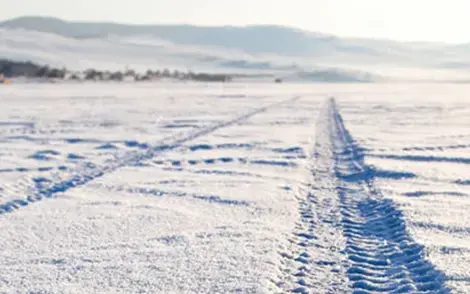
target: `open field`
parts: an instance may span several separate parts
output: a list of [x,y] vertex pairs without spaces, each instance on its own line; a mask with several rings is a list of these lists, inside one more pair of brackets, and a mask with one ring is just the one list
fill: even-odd
[[0,87],[0,293],[284,293],[292,291],[300,293],[415,293],[470,293],[470,152],[470,104],[466,96],[470,87],[465,85],[335,84],[212,84],[85,84],[13,84]]

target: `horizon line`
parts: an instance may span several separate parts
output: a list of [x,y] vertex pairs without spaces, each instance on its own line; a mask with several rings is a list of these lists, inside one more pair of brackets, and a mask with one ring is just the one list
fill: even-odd
[[271,23],[265,24],[256,24],[234,25],[230,24],[216,25],[207,25],[188,23],[156,23],[152,22],[142,23],[121,22],[112,20],[75,20],[69,19],[56,16],[36,14],[34,15],[23,15],[15,16],[5,19],[0,19],[0,24],[11,21],[28,18],[35,18],[52,19],[68,23],[109,24],[128,26],[185,26],[199,28],[237,28],[270,27],[274,27],[293,30],[311,34],[321,35],[326,36],[343,39],[368,40],[392,42],[406,44],[428,44],[451,45],[461,45],[470,44],[470,41],[466,42],[431,41],[427,40],[400,40],[383,37],[361,37],[349,35],[340,35],[332,33],[314,31],[303,28],[290,25],[275,24]]

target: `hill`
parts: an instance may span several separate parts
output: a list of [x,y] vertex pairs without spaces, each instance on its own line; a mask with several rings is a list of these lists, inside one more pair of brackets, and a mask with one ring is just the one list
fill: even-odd
[[[125,37],[140,35],[150,36],[177,44],[216,47],[242,51],[251,55],[266,54],[271,54],[287,56],[297,56],[325,58],[330,62],[335,61],[354,63],[352,57],[359,63],[380,60],[384,61],[408,63],[414,59],[418,59],[418,55],[409,51],[418,47],[429,47],[433,44],[407,44],[391,41],[344,38],[286,27],[278,26],[257,26],[235,27],[226,26],[220,27],[204,27],[189,25],[136,25],[109,23],[70,22],[54,18],[34,17],[23,17],[5,21],[0,23],[0,28],[17,28],[55,34],[65,37],[80,38],[92,38],[107,37],[111,35]],[[419,59],[413,61],[419,64]]]
[[[31,16],[8,20],[0,23],[0,57],[25,59],[40,62],[77,67],[91,67],[87,62],[100,63],[105,67],[114,66],[148,64],[182,69],[197,68],[203,70],[239,71],[302,72],[322,72],[332,70],[336,72],[366,72],[372,76],[387,76],[400,79],[404,78],[435,79],[465,77],[470,66],[470,45],[465,44],[455,45],[435,43],[404,43],[388,40],[345,38],[280,26],[206,27],[187,25],[136,25],[112,23],[95,23],[68,21],[55,18]],[[45,52],[44,47],[50,48],[55,54]],[[26,35],[25,39],[16,35]],[[27,44],[27,40],[35,40]]]

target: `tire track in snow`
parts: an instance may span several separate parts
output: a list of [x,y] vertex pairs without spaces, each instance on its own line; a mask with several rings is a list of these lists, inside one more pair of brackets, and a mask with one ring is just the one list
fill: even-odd
[[283,259],[281,282],[277,284],[284,292],[309,293],[448,293],[449,289],[444,284],[444,275],[426,260],[423,246],[416,243],[407,231],[403,215],[391,200],[386,199],[374,188],[373,173],[364,163],[363,155],[354,140],[346,129],[333,99],[330,99],[320,113],[316,127],[316,139],[311,166],[312,178],[305,199],[300,199],[300,220],[297,224],[291,240],[292,244],[289,253],[282,253]]
[[297,96],[289,99],[270,104],[266,106],[255,109],[229,120],[215,124],[200,130],[180,135],[176,135],[162,140],[158,143],[145,150],[127,152],[109,161],[102,165],[96,165],[92,163],[87,163],[78,167],[70,173],[71,175],[62,180],[59,176],[54,180],[39,187],[33,188],[30,194],[22,198],[14,199],[0,205],[0,215],[5,213],[14,211],[22,207],[46,198],[54,197],[58,193],[65,192],[73,188],[81,186],[89,182],[115,171],[121,167],[135,165],[144,160],[152,158],[161,154],[164,152],[173,150],[181,147],[186,143],[214,132],[220,129],[238,124],[256,115],[267,111],[272,108],[296,101],[301,98]]
[[353,293],[448,293],[449,289],[444,284],[444,275],[433,266],[426,258],[426,254],[423,246],[415,242],[407,230],[403,214],[390,199],[385,199],[374,186],[374,180],[370,173],[370,169],[364,164],[364,156],[352,137],[346,129],[334,102],[330,99],[328,106],[330,114],[331,134],[330,140],[333,144],[336,177],[339,179],[338,194],[342,204],[342,222],[344,234],[346,238],[346,251],[349,261],[348,276]]
[[300,191],[299,208],[300,217],[295,227],[287,253],[281,253],[282,259],[280,282],[276,285],[281,289],[280,293],[292,292],[297,293],[346,293],[348,289],[348,280],[346,275],[347,259],[344,253],[345,241],[341,227],[341,221],[340,200],[337,194],[337,179],[335,175],[333,159],[334,155],[329,138],[330,134],[329,112],[324,107],[319,113],[316,123],[315,143],[309,164],[309,183],[304,191]]

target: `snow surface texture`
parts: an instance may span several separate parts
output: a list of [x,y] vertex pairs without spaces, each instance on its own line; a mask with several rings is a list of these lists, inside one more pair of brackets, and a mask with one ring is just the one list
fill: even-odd
[[[312,167],[313,179],[307,193],[307,198],[301,202],[301,219],[294,234],[295,247],[293,253],[284,255],[284,257],[295,261],[286,272],[294,273],[292,280],[296,282],[298,287],[281,282],[280,286],[297,293],[342,293],[349,292],[348,287],[352,288],[353,293],[418,293],[447,293],[448,289],[444,285],[444,276],[425,260],[423,246],[416,244],[406,230],[406,225],[401,213],[389,199],[384,199],[375,188],[371,171],[365,164],[361,150],[346,129],[333,99],[329,99],[318,120]],[[349,286],[344,277],[349,279]]]
[[[0,87],[0,158],[1,164],[0,205],[0,293],[284,293],[292,291],[299,293],[417,293],[469,292],[469,243],[466,217],[468,205],[468,179],[463,177],[468,160],[457,153],[467,149],[465,129],[469,105],[455,97],[442,101],[439,92],[454,97],[469,90],[464,86],[396,86],[387,89],[372,85],[310,86],[237,84],[212,86],[164,84],[119,85],[28,85]],[[337,97],[348,128],[357,140],[350,135],[333,100],[324,101],[329,94]]]

